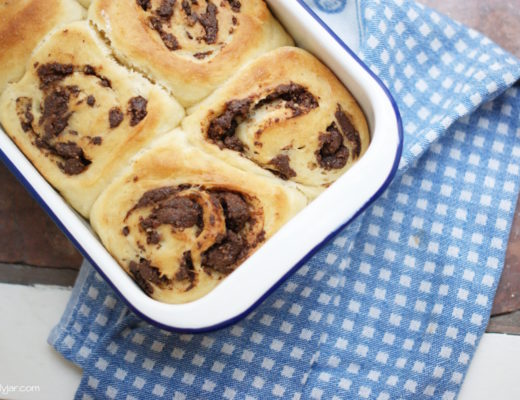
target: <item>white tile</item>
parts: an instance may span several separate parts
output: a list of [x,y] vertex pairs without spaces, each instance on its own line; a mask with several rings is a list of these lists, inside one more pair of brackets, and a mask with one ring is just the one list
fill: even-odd
[[490,399],[513,400],[520,399],[520,386],[518,382],[517,361],[520,357],[520,336],[514,336],[495,334],[485,334],[482,339],[471,363],[467,374],[458,398],[458,400],[486,400]]
[[0,353],[2,357],[0,364],[0,375],[3,385],[37,386],[37,397],[34,392],[17,392],[6,395],[0,392],[0,398],[21,400],[30,399],[72,399],[81,379],[81,370],[61,357],[46,341],[50,331],[59,321],[70,295],[70,289],[45,286],[38,286],[34,287],[6,284],[0,284],[0,314],[2,318],[2,329],[0,329]]

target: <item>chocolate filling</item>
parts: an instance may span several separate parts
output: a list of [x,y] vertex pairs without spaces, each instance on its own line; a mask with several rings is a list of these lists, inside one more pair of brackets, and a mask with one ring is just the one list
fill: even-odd
[[37,138],[34,143],[38,148],[43,149],[61,158],[63,161],[58,163],[59,168],[68,175],[77,175],[83,172],[92,162],[86,158],[81,147],[79,147],[76,143],[71,141],[67,142],[62,142],[52,143],[44,138]]
[[[187,18],[187,22],[190,27],[197,23],[197,22],[201,24],[205,32],[203,39],[207,44],[216,44],[218,33],[218,21],[217,17],[218,11],[218,7],[209,0],[207,0],[207,4],[205,12],[202,14],[198,14],[191,9],[191,3],[187,0],[182,0],[182,8]],[[192,4],[197,4],[199,3],[191,1]]]
[[74,72],[74,66],[67,64],[49,63],[38,67],[37,73],[40,79],[40,87],[44,93],[41,116],[38,122],[38,126],[43,126],[43,134],[39,135],[33,127],[34,119],[32,112],[32,99],[25,97],[21,97],[16,100],[16,110],[23,130],[30,133],[35,137],[33,144],[43,151],[51,154],[60,159],[57,163],[58,167],[67,175],[77,175],[84,171],[92,162],[85,157],[82,148],[72,141],[64,142],[56,142],[57,138],[66,128],[72,114],[69,110],[69,102],[71,98],[79,96],[80,90],[77,86],[59,86],[58,82]]
[[67,126],[69,118],[73,114],[69,111],[68,104],[70,97],[70,92],[67,88],[57,87],[44,97],[43,108],[43,112],[38,124],[43,125],[45,138],[55,137],[62,133]]
[[114,107],[109,110],[109,117],[108,115],[110,129],[113,129],[119,126],[122,122],[124,118],[124,114],[123,113],[119,107]]
[[174,6],[176,2],[176,0],[162,0],[160,5],[158,9],[155,12],[158,16],[164,19],[168,20],[173,16],[174,10]]
[[276,168],[273,172],[285,180],[292,178],[297,176],[296,172],[290,167],[290,159],[288,155],[283,154],[279,154],[268,163]]
[[175,279],[178,281],[182,281],[188,279],[191,284],[186,290],[187,291],[193,288],[196,275],[191,253],[191,251],[187,251],[183,253],[179,268],[175,275]]
[[89,95],[86,100],[88,106],[93,107],[95,104],[96,100],[94,96],[93,95]]
[[95,68],[89,65],[86,65],[82,67],[76,67],[71,64],[64,64],[53,62],[55,63],[49,63],[37,66],[37,70],[36,71],[40,81],[40,88],[44,89],[61,81],[75,72],[81,72],[88,76],[89,75],[96,76],[100,81],[100,86],[111,88],[111,83],[109,79],[97,73]]
[[226,227],[236,232],[238,232],[245,227],[245,224],[251,220],[250,210],[248,204],[241,195],[231,192],[218,192],[214,195],[218,200],[223,208],[226,219]]
[[279,101],[283,101],[286,107],[292,110],[291,118],[303,115],[307,113],[318,106],[318,101],[307,89],[300,85],[292,83],[280,85],[275,88],[267,95],[255,103],[251,98],[230,101],[225,104],[224,111],[210,122],[207,133],[207,137],[221,149],[226,148],[240,152],[244,151],[244,145],[235,135],[236,129],[241,122],[247,119],[252,111],[269,104]]
[[230,273],[233,269],[232,267],[245,255],[247,248],[247,242],[238,234],[230,230],[225,237],[222,238],[219,242],[202,254],[202,267],[208,267],[220,273]]
[[32,125],[34,121],[34,117],[32,113],[32,99],[28,97],[19,97],[16,101],[16,111],[23,131],[25,132],[32,131]]
[[[169,50],[174,51],[181,49],[178,39],[171,33],[167,32],[164,25],[171,26],[171,19],[175,12],[176,0],[162,0],[158,7],[153,11],[151,1],[136,0],[138,6],[148,13],[151,9],[151,14],[148,19],[151,28],[158,33],[164,44]],[[186,24],[191,27],[198,23],[201,25],[204,31],[204,36],[196,38],[199,42],[203,40],[208,44],[213,44],[217,43],[219,27],[217,15],[219,11],[218,7],[210,0],[206,0],[206,7],[204,12],[199,14],[192,9],[192,5],[199,5],[198,0],[182,0],[181,7],[186,17]],[[241,4],[239,0],[226,0],[234,13],[240,12]],[[199,59],[207,57],[210,53],[204,52],[200,52],[193,56]],[[187,37],[193,41],[193,36],[187,31]],[[233,23],[236,25],[236,18]]]
[[235,12],[240,12],[241,6],[241,4],[239,0],[227,0],[230,5],[232,10]]
[[177,39],[174,35],[170,33],[160,32],[160,36],[163,41],[165,45],[169,50],[174,51],[180,49],[181,47]]
[[103,138],[99,136],[95,136],[90,139],[90,143],[94,145],[101,145],[103,140]]
[[201,230],[203,226],[202,217],[202,209],[197,202],[187,197],[177,197],[169,198],[174,192],[169,191],[172,188],[161,188],[161,189],[149,191],[144,194],[134,209],[144,207],[151,204],[155,204],[151,214],[146,219],[141,219],[140,224],[141,229],[146,232],[148,244],[158,244],[161,239],[160,235],[157,231],[158,227],[165,224],[170,225],[176,229],[185,229],[197,226]]
[[130,126],[135,126],[139,124],[147,115],[147,105],[148,101],[142,96],[138,96],[130,99],[128,105],[127,111],[130,116]]
[[214,51],[205,51],[207,52],[202,52],[196,53],[193,55],[194,57],[200,60],[204,59],[214,53],[212,52]]
[[137,5],[141,7],[144,11],[147,11],[151,6],[151,0],[136,0]]
[[192,11],[190,1],[188,0],[183,0],[182,3],[182,8],[188,20],[188,24],[189,26],[193,26],[197,21],[197,15]]
[[233,100],[226,103],[224,111],[221,115],[211,121],[207,134],[209,139],[211,140],[221,148],[227,148],[235,151],[242,152],[244,149],[244,144],[234,135],[239,123],[237,119],[247,119],[252,103],[252,99],[243,99],[241,100]]
[[319,165],[326,170],[335,169],[341,169],[347,164],[350,153],[349,149],[344,144],[345,137],[352,145],[352,154],[353,158],[359,158],[361,151],[361,142],[359,134],[355,129],[350,120],[342,108],[338,103],[335,117],[340,127],[334,122],[327,128],[327,132],[319,135],[320,148],[316,153],[316,155]]
[[41,89],[49,85],[62,80],[68,76],[73,74],[74,70],[74,66],[71,64],[50,63],[39,66],[37,69],[37,73],[41,83]]
[[[202,191],[208,191],[212,202],[224,215],[226,223],[226,233],[218,236],[214,244],[201,254],[201,263],[206,272],[212,271],[224,274],[230,273],[247,255],[251,249],[264,239],[264,232],[258,234],[253,243],[248,242],[249,223],[254,223],[251,207],[245,197],[239,193],[225,190],[197,188]],[[136,209],[152,206],[152,210],[146,218],[140,217],[139,224],[140,230],[145,232],[147,237],[147,244],[159,244],[161,239],[156,229],[162,225],[171,225],[173,229],[187,229],[195,226],[199,228],[198,236],[204,227],[203,218],[203,210],[199,203],[187,195],[183,196],[182,191],[192,187],[188,185],[181,185],[177,187],[166,187],[150,190],[144,193],[136,204],[128,213],[126,219]],[[171,284],[172,280],[160,276],[158,269],[150,265],[148,260],[141,258],[140,263],[132,262],[130,268],[132,274],[140,286],[149,294],[152,287],[150,282],[160,286]],[[189,280],[190,284],[186,291],[193,289],[196,276],[191,250],[183,252],[176,274],[173,279],[177,281]],[[130,229],[126,225],[121,232],[125,236],[129,234]]]
[[54,147],[58,155],[63,158],[68,159],[79,158],[83,156],[83,150],[74,142],[69,141],[68,143],[60,142],[56,143]]
[[76,143],[71,141],[67,142],[61,142],[53,143],[48,140],[40,138],[36,138],[34,143],[38,148],[45,150],[54,155],[61,158],[62,161],[57,163],[58,167],[67,175],[77,175],[83,172],[92,162],[86,158],[81,147],[79,147]]
[[150,190],[144,193],[141,197],[136,205],[130,211],[127,216],[132,212],[137,209],[146,207],[150,205],[166,199],[167,198],[179,190],[173,187],[161,187],[161,188]]
[[213,195],[221,204],[226,220],[226,226],[227,230],[226,235],[220,238],[215,244],[202,254],[202,267],[209,268],[221,273],[230,273],[239,261],[245,257],[250,249],[250,245],[247,241],[242,232],[248,222],[251,221],[251,212],[248,204],[240,194],[232,192],[222,191],[224,192],[215,192]]
[[146,293],[150,295],[152,294],[154,290],[152,285],[149,283],[152,283],[158,286],[165,286],[169,284],[170,280],[165,276],[161,276],[159,269],[156,267],[151,265],[150,261],[143,258],[141,258],[138,264],[132,260],[129,264],[129,269],[139,287]]
[[216,43],[218,32],[218,21],[216,16],[218,12],[218,7],[209,0],[207,0],[207,7],[205,13],[198,16],[198,20],[205,30],[205,34],[204,39],[207,44],[212,44]]
[[318,103],[314,96],[305,88],[302,86],[291,82],[290,84],[282,84],[275,88],[271,93],[261,100],[255,105],[255,108],[259,108],[267,104],[269,104],[279,100],[285,101],[285,106],[293,111],[293,117],[305,114],[311,110],[318,107]]
[[91,162],[83,157],[81,158],[76,158],[66,159],[63,163],[57,164],[60,168],[65,174],[73,176],[81,174],[88,166]]
[[[163,224],[171,225],[175,229],[185,229],[195,226],[202,227],[202,209],[197,202],[187,197],[173,197],[188,186],[179,186],[178,188],[170,187],[164,187],[147,191],[141,197],[137,203],[127,214],[127,218],[134,210],[152,205],[153,207],[151,214],[146,218],[141,218],[140,223],[140,228],[146,232],[147,240],[147,244],[158,244],[161,239],[160,235],[156,229]],[[195,277],[195,273],[190,251],[184,252],[177,272],[174,278],[178,281],[189,279],[191,284],[185,291],[192,289]],[[145,265],[145,270],[148,275],[132,273],[138,284],[146,293],[151,294],[149,290],[152,286],[147,282],[143,283],[142,280],[151,277],[151,282],[161,286],[168,285],[172,281],[163,276],[158,282],[158,272],[151,275],[149,273],[149,261]],[[129,227],[125,226],[122,232],[125,236],[129,234]],[[137,270],[137,265],[134,261],[133,266],[133,271]]]
[[90,165],[91,161],[86,159],[84,155],[83,150],[75,143],[70,141],[66,143],[60,143],[55,144],[54,148],[57,155],[64,159],[63,163],[58,164],[60,168],[64,172],[69,175],[77,175],[81,173]]
[[361,151],[361,142],[359,134],[355,129],[350,120],[345,113],[340,104],[337,104],[337,110],[335,116],[340,126],[343,133],[349,142],[353,143],[353,148],[352,150],[354,158],[359,158]]
[[323,133],[319,135],[320,148],[316,153],[316,155],[319,165],[326,170],[336,169],[340,169],[344,167],[348,161],[349,153],[348,148],[344,146],[343,142],[344,140],[343,136],[339,131],[335,122],[333,122],[327,129],[327,133]]
[[[39,133],[33,126],[34,118],[32,111],[32,99],[25,97],[21,97],[16,100],[16,110],[22,129],[26,132],[31,132],[34,137],[33,144],[46,153],[51,154],[60,159],[56,161],[57,165],[65,174],[74,175],[82,173],[91,163],[84,153],[83,149],[76,143],[71,141],[65,142],[58,141],[58,137],[63,133],[69,124],[69,120],[73,113],[69,108],[69,103],[80,95],[81,89],[76,85],[66,86],[62,84],[63,80],[74,73],[82,73],[88,76],[94,76],[99,80],[99,84],[103,87],[111,88],[111,81],[97,72],[92,65],[75,66],[71,64],[63,64],[54,62],[40,65],[36,62],[33,66],[40,81],[40,88],[43,93],[41,108],[42,112],[38,122],[43,133]],[[131,118],[130,126],[137,125],[147,114],[146,108],[147,100],[140,96],[129,99],[128,112]],[[114,107],[109,112],[109,124],[111,128],[119,127],[125,116],[119,107]],[[83,99],[75,102],[80,105],[84,100],[89,107],[95,106],[96,100],[92,94]],[[92,145],[101,145],[103,139],[99,136],[94,137],[87,137]],[[79,135],[75,130],[69,130],[70,135]]]
[[177,39],[173,34],[166,32],[163,28],[163,20],[160,18],[151,16],[153,17],[149,17],[149,21],[151,26],[159,35],[164,44],[169,50],[174,51],[180,49],[181,47]]
[[112,85],[110,80],[106,77],[98,73],[97,72],[95,68],[89,65],[85,65],[82,70],[83,73],[88,76],[94,76],[99,79],[99,82],[100,86],[108,88],[112,88]]
[[199,226],[202,224],[202,210],[199,204],[195,201],[186,197],[174,197],[158,204],[148,218],[142,220],[140,224],[144,230],[154,229],[164,224],[168,224],[178,229],[184,229],[192,227],[196,225]]

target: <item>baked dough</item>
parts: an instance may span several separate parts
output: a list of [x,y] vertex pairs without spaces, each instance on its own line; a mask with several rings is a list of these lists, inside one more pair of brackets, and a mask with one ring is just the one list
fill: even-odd
[[88,8],[90,5],[91,4],[91,0],[77,0],[78,2],[86,8]]
[[[148,296],[166,303],[187,303],[205,295],[256,251],[271,236],[363,155],[370,141],[366,120],[356,101],[330,70],[305,50],[285,46],[293,43],[262,0],[77,0],[88,9],[89,21],[64,23],[82,17],[86,11],[72,0],[10,0],[0,3],[0,92],[7,81],[22,79],[8,85],[0,99],[0,121],[9,135],[35,166],[75,209],[88,219],[109,252]],[[174,129],[184,117],[184,109],[171,95],[190,108],[182,130]],[[33,47],[45,36],[31,55]]]
[[176,130],[159,138],[147,150],[136,157],[129,168],[104,191],[92,208],[91,223],[104,245],[125,270],[148,295],[160,301],[170,303],[184,303],[201,297],[212,289],[248,257],[266,240],[308,203],[307,199],[298,191],[288,187],[280,180],[246,173],[202,152],[189,144],[183,132]]
[[36,50],[30,59],[28,70],[20,82],[8,86],[0,100],[0,120],[7,133],[48,181],[55,186],[76,210],[87,217],[92,204],[104,188],[133,155],[158,135],[169,131],[179,124],[184,115],[184,109],[165,91],[152,84],[137,73],[130,72],[111,59],[109,50],[87,22],[83,21],[69,24],[52,33]]
[[46,34],[54,28],[65,23],[82,19],[86,13],[84,9],[74,0],[2,0],[0,4],[0,94],[5,88],[7,83],[17,81],[22,77],[25,70],[27,60],[38,43]]
[[293,47],[284,47],[269,52],[246,66],[203,102],[187,112],[192,114],[183,120],[182,127],[190,136],[190,140],[205,151],[247,171],[266,174],[272,172],[283,179],[297,183],[312,197],[319,193],[341,176],[366,151],[370,140],[368,128],[363,112],[351,94],[329,69],[307,51]]
[[237,68],[266,51],[285,45],[291,45],[293,41],[271,14],[263,0],[200,0],[196,1],[152,0],[93,0],[89,12],[89,18],[106,35],[119,58],[129,65],[134,66],[163,85],[169,88],[182,105],[190,106],[200,101],[236,72]]

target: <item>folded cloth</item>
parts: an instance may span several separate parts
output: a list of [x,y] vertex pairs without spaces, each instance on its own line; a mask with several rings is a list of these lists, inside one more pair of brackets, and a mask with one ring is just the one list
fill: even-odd
[[[80,399],[118,398],[123,399],[163,398],[184,399],[204,398],[249,399],[256,398],[319,399],[370,398],[374,399],[417,398],[455,399],[478,342],[484,332],[503,263],[519,183],[520,165],[520,90],[514,83],[520,75],[520,62],[479,34],[409,0],[363,0],[360,5],[362,24],[359,54],[393,93],[401,112],[405,133],[404,153],[398,174],[390,188],[357,220],[341,232],[245,319],[226,329],[199,335],[182,335],[161,330],[138,319],[89,265],[84,263],[63,319],[50,335],[49,342],[68,359],[83,368],[83,378],[76,397]],[[315,0],[321,11],[347,12],[339,0]]]

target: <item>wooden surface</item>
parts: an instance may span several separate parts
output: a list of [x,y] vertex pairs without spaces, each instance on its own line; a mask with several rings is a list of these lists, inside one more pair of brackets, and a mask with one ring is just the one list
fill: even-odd
[[33,266],[60,268],[78,268],[81,262],[81,257],[69,241],[65,237],[43,210],[39,206],[4,165],[0,164],[0,215],[0,262],[7,263],[21,263]]
[[520,58],[520,0],[468,0],[464,1],[458,0],[415,0],[450,17],[470,27],[483,33],[504,48]]
[[[16,180],[4,165],[0,164],[0,244],[0,282],[31,284],[39,283],[48,284],[71,285],[81,264],[81,256],[57,228],[52,221]],[[506,49],[520,58],[520,0],[470,0],[466,1],[452,0],[418,0],[423,4],[435,9],[485,34]],[[504,270],[495,301],[488,331],[493,332],[520,334],[520,205],[517,205],[514,221],[509,240]]]

